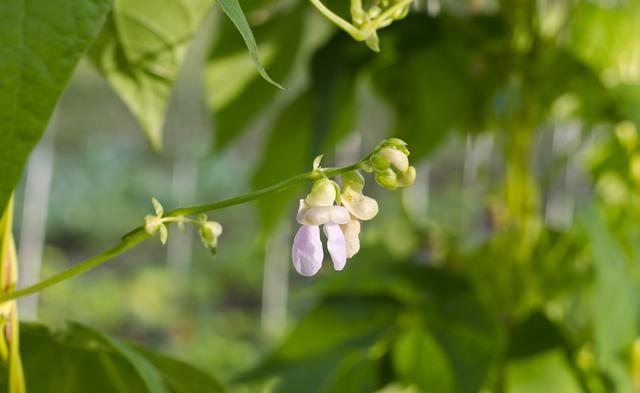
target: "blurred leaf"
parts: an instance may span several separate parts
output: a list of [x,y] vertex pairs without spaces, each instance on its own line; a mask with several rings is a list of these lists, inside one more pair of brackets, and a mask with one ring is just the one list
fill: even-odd
[[614,84],[640,82],[640,72],[637,66],[637,53],[640,48],[640,25],[636,22],[640,16],[640,4],[633,1],[625,1],[616,7],[610,4],[600,5],[593,2],[582,1],[577,4],[573,13],[568,45],[577,55],[593,67],[609,85]]
[[153,366],[147,359],[126,345],[101,333],[92,330],[79,324],[71,324],[71,332],[79,337],[86,336],[86,339],[95,340],[109,348],[116,354],[121,356],[127,360],[132,366],[150,392],[157,393],[169,392],[160,373]]
[[[296,98],[281,112],[272,127],[266,143],[262,160],[254,176],[254,186],[259,187],[267,186],[285,178],[310,170],[313,158],[323,152],[329,151],[346,135],[353,130],[355,114],[355,90],[356,72],[361,64],[370,54],[364,46],[359,46],[352,52],[351,40],[340,36],[336,36],[315,54],[312,61],[313,82],[311,87]],[[268,234],[279,221],[285,208],[292,204],[295,195],[302,199],[301,187],[295,187],[260,200],[258,204],[264,233]]]
[[256,369],[242,377],[240,381],[249,382],[274,377],[278,382],[273,392],[295,392],[302,391],[310,393],[331,392],[372,392],[378,378],[374,364],[379,361],[373,346],[381,339],[391,333],[398,310],[398,304],[388,299],[372,297],[368,298],[335,297],[324,301],[303,318],[279,348]]
[[[244,43],[237,35],[234,25],[225,19],[221,24],[217,39],[211,50],[205,72],[204,78],[209,106],[214,113],[216,146],[221,149],[225,147],[240,135],[249,122],[271,101],[277,91],[259,79],[251,60],[246,56]],[[278,80],[284,80],[290,72],[299,49],[303,33],[305,7],[297,6],[290,11],[278,14],[270,18],[264,23],[253,28],[259,42],[258,48],[266,70]],[[231,73],[234,77],[230,78]]]
[[[310,93],[306,92],[296,98],[281,112],[273,125],[263,150],[263,157],[253,176],[253,185],[258,188],[270,185],[307,170],[311,170],[311,162],[314,153],[310,151],[311,138],[309,128],[313,118],[313,101]],[[301,193],[302,186],[295,186],[257,201],[259,214],[264,231],[267,235],[273,230],[280,219],[286,207],[290,205],[293,197]],[[292,217],[296,211],[291,211]]]
[[[219,383],[204,373],[176,360],[169,360],[165,357],[143,350],[139,352],[120,341],[106,336],[76,323],[70,323],[67,331],[54,333],[42,325],[34,324],[21,324],[22,342],[21,350],[29,392],[56,392],[75,393],[94,392],[98,393],[109,392],[173,392],[180,393],[186,391],[198,392],[195,387],[208,383],[208,392],[223,392]],[[194,390],[184,390],[188,387]]]
[[557,349],[544,352],[525,358],[510,362],[507,367],[506,386],[506,392],[515,393],[561,392],[566,393],[579,393],[584,391],[580,386],[575,377],[567,361],[566,354],[560,350]]
[[455,377],[456,392],[475,392],[479,391],[486,379],[490,369],[497,360],[503,345],[503,334],[500,327],[475,296],[471,293],[462,293],[457,296],[447,299],[442,299],[433,310],[426,310],[425,320],[448,357]]
[[139,346],[134,346],[135,350],[139,352],[155,366],[163,375],[167,384],[173,393],[209,393],[224,392],[225,388],[216,380],[206,373],[183,362],[158,353],[154,353],[149,350]]
[[593,258],[594,279],[593,290],[593,318],[596,355],[598,360],[601,365],[613,364],[630,347],[638,333],[638,305],[636,293],[630,274],[627,268],[624,253],[608,229],[607,225],[595,208],[591,208],[583,219],[590,242]]
[[2,129],[0,135],[0,211],[4,211],[9,197],[19,181],[23,167],[31,150],[39,140],[60,95],[81,56],[98,33],[110,5],[110,0],[89,0],[81,2],[66,0],[55,1],[41,0],[13,0],[0,2],[0,88],[0,122]]
[[98,69],[109,81],[137,119],[154,149],[160,149],[162,145],[162,129],[172,85],[179,72],[187,46],[211,5],[208,0],[116,0],[109,18],[102,32],[90,52],[91,58]]
[[285,89],[280,85],[274,81],[273,81],[261,63],[259,56],[256,42],[250,27],[242,10],[240,5],[237,0],[217,0],[217,1],[221,8],[237,28],[245,42],[250,55],[260,75],[267,81],[279,89]]
[[439,392],[443,393],[454,392],[455,383],[453,374],[445,354],[436,340],[428,330],[417,327],[409,330],[401,336],[394,346],[393,351],[393,360],[396,372],[401,379],[420,388],[425,392]]
[[413,157],[420,157],[435,148],[451,130],[466,131],[483,128],[486,113],[491,113],[489,104],[501,73],[492,59],[495,55],[493,47],[500,47],[499,42],[502,23],[496,18],[475,18],[460,20],[444,15],[438,18],[418,16],[408,18],[401,23],[391,27],[381,43],[381,47],[394,48],[381,55],[380,65],[376,67],[372,79],[379,92],[395,111],[396,122],[393,133],[409,143]]
[[573,393],[584,392],[569,361],[569,355],[564,340],[556,326],[540,313],[536,313],[514,327],[512,331],[509,353],[509,358],[506,368],[505,384],[507,392],[520,393],[551,391]]

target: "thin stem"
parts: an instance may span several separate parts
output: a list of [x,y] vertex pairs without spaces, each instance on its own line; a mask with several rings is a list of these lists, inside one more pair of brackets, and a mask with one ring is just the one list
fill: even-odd
[[[363,169],[365,160],[352,165],[338,168],[326,168],[305,173],[288,179],[271,186],[236,197],[230,198],[209,204],[175,209],[167,213],[164,217],[167,224],[180,221],[172,218],[203,213],[249,202],[260,198],[268,194],[286,189],[292,186],[319,179],[324,176],[333,177],[352,170]],[[127,233],[117,245],[64,271],[39,282],[31,286],[7,293],[0,294],[0,303],[36,293],[54,285],[72,278],[90,270],[124,253],[150,237],[141,226]]]
[[310,0],[311,3],[324,15],[330,20],[353,37],[355,40],[360,41],[366,39],[358,29],[348,22],[333,12],[328,8],[319,0]]

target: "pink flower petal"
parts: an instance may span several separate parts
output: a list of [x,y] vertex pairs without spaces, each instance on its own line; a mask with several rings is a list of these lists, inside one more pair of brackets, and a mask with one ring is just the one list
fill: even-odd
[[324,256],[320,237],[319,226],[302,225],[295,235],[292,250],[292,258],[294,267],[298,273],[304,276],[313,276],[320,270]]
[[331,256],[335,270],[339,271],[343,269],[346,263],[347,255],[345,238],[343,233],[338,224],[331,222],[325,224],[323,228],[327,238],[327,247]]

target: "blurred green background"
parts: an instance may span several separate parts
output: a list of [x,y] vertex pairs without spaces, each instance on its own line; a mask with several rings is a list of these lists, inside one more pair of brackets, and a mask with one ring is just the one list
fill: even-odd
[[[150,197],[157,197],[167,208],[213,201],[268,185],[310,169],[314,155],[325,153],[324,165],[345,165],[363,158],[383,137],[396,136],[408,142],[418,174],[414,187],[400,192],[383,191],[369,178],[365,192],[379,200],[380,215],[363,225],[362,250],[341,273],[326,265],[315,278],[301,278],[289,267],[297,201],[307,190],[299,187],[258,202],[217,212],[210,216],[225,225],[218,252],[213,258],[192,232],[172,229],[167,248],[152,240],[107,265],[20,302],[22,317],[59,328],[69,319],[173,355],[217,376],[235,392],[631,392],[640,389],[639,290],[640,276],[640,139],[640,3],[629,0],[539,0],[535,1],[419,0],[408,17],[381,31],[379,55],[335,29],[304,1],[252,0],[242,4],[254,31],[266,70],[288,89],[279,91],[259,78],[233,25],[216,10],[207,15],[192,42],[172,91],[163,133],[164,149],[153,153],[136,120],[88,59],[77,69],[22,180],[17,199],[16,228],[23,285],[38,281],[104,249],[151,212]],[[347,5],[330,0],[329,5],[339,11]]]

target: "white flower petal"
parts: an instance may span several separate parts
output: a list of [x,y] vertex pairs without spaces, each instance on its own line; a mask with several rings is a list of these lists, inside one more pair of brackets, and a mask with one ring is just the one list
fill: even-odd
[[345,238],[346,245],[347,257],[350,258],[354,256],[358,252],[360,248],[359,235],[361,227],[360,222],[356,217],[352,217],[349,223],[340,226]]
[[344,235],[338,224],[332,223],[331,222],[324,225],[323,229],[327,238],[327,248],[331,256],[335,270],[339,271],[343,269],[346,263],[347,255],[345,239]]
[[304,276],[313,276],[320,270],[324,256],[319,230],[319,226],[302,225],[295,236],[292,249],[292,258],[294,267],[297,272]]
[[349,220],[349,212],[344,206],[309,206],[303,201],[297,215],[297,221],[303,225],[322,225],[331,222],[338,224],[346,224]]
[[364,221],[372,219],[377,215],[379,208],[376,200],[359,193],[349,193],[343,195],[342,200],[343,205],[348,209],[351,214],[359,219]]

